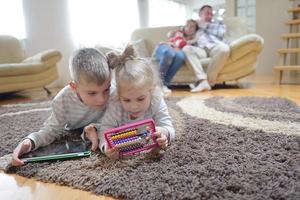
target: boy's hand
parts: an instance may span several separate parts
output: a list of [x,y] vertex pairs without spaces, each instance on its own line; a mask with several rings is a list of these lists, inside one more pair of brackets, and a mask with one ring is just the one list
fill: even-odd
[[14,150],[12,156],[12,163],[11,161],[12,166],[20,166],[26,164],[21,160],[19,158],[20,156],[31,151],[32,147],[32,144],[30,139],[26,139],[24,140],[20,143],[18,145]]
[[111,159],[116,160],[119,158],[119,153],[118,149],[114,148],[110,148],[105,151],[105,155]]
[[156,127],[156,132],[154,134],[156,137],[156,141],[158,144],[160,148],[165,149],[168,145],[168,140],[167,136],[168,132],[167,129],[160,127]]
[[84,128],[84,133],[86,138],[91,141],[92,145],[91,149],[92,151],[96,151],[96,148],[97,150],[99,144],[99,140],[95,125],[93,124],[91,124],[85,127]]

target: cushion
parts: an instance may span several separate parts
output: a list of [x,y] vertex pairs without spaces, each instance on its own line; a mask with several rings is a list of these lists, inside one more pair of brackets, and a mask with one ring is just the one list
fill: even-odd
[[143,39],[139,39],[135,41],[132,41],[131,43],[136,53],[137,57],[144,58],[149,58],[150,56],[150,54],[146,46],[145,40]]
[[106,54],[110,52],[115,52],[113,53],[119,54],[123,51],[122,50],[121,48],[117,48],[110,46],[103,46],[99,44],[94,46],[96,47],[95,48],[99,50],[101,53]]

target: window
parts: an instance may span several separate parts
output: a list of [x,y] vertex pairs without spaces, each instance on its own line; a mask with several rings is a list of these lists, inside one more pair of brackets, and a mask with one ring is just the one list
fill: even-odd
[[15,37],[19,39],[23,39],[26,37],[25,30],[25,25],[24,20],[23,9],[22,0],[4,0],[0,1],[0,34],[3,35],[10,35]]
[[185,24],[187,18],[186,7],[183,3],[176,2],[169,0],[149,0],[149,26],[151,27],[168,26],[177,25],[181,25]]
[[236,15],[240,17],[244,17],[246,20],[248,27],[249,31],[251,32],[255,32],[256,30],[256,0],[237,0],[236,3]]
[[[215,21],[223,21],[225,12],[226,12],[225,7],[225,1],[224,3],[216,5],[212,5],[213,10],[213,14],[214,16],[212,20]],[[199,9],[201,8],[196,8],[198,9],[194,9],[192,14],[192,18],[194,19],[198,19],[199,17]]]
[[115,47],[118,47],[123,45],[129,41],[130,34],[134,31],[133,30],[139,27],[138,8],[136,0],[104,0],[68,0],[69,7],[69,11],[71,28],[72,36],[75,45],[80,46],[94,46],[98,44],[103,45],[107,45]]

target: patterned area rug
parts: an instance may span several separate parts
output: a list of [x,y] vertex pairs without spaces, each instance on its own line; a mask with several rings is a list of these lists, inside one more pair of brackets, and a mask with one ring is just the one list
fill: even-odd
[[[45,182],[51,182],[93,192],[93,193],[127,199],[296,199],[300,199],[300,108],[289,100],[278,98],[244,97],[198,97],[176,98],[167,98],[170,114],[172,115],[177,133],[175,140],[167,150],[154,155],[141,155],[117,161],[111,161],[99,153],[94,153],[91,157],[71,160],[30,164],[17,168],[9,168],[7,173],[15,173],[27,177],[32,177]],[[0,111],[0,157],[4,158],[11,153],[19,141],[30,132],[38,130],[50,113],[49,102],[1,106]]]

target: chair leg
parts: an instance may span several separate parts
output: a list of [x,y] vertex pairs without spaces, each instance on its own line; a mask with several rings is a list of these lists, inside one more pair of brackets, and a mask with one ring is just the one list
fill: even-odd
[[48,97],[51,96],[52,92],[51,94],[51,91],[44,86],[43,87],[43,88],[46,92]]

